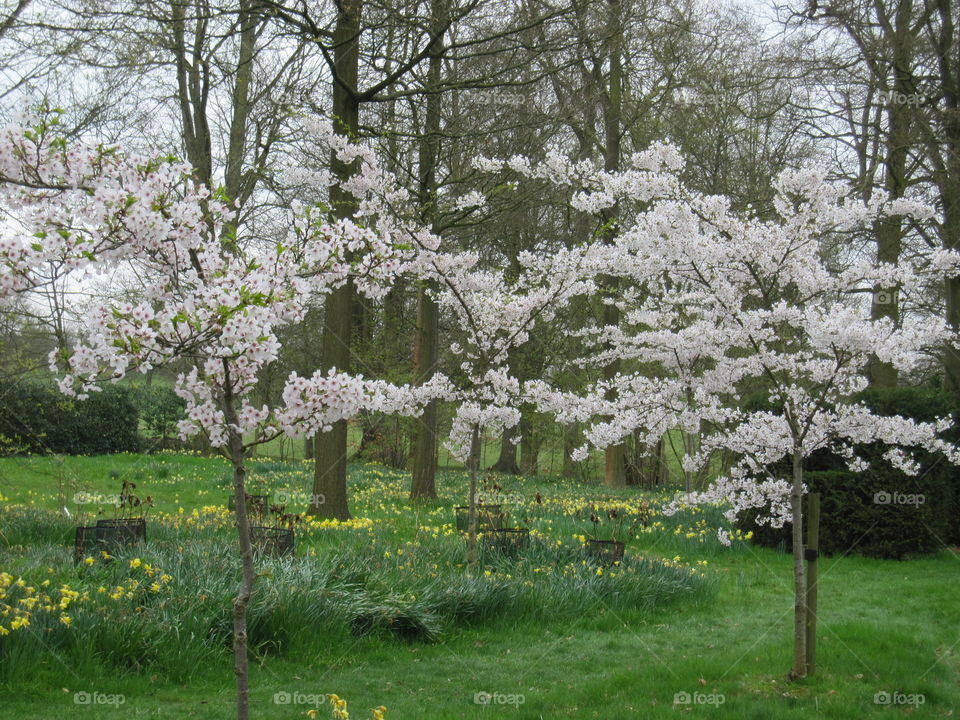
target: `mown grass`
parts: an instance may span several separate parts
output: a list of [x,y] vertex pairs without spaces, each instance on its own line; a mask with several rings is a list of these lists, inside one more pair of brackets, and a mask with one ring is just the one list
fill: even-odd
[[[789,557],[739,543],[724,549],[715,539],[719,510],[667,518],[652,513],[627,543],[642,582],[588,572],[543,572],[580,561],[579,535],[611,533],[617,525],[606,518],[594,528],[588,510],[616,506],[627,514],[657,505],[663,495],[574,486],[551,478],[501,479],[502,492],[512,495],[512,519],[535,530],[535,546],[521,562],[486,557],[487,576],[465,576],[462,543],[452,529],[452,506],[463,501],[466,480],[458,471],[441,477],[441,500],[415,509],[405,499],[408,476],[368,465],[351,469],[352,526],[303,528],[296,562],[264,562],[251,615],[253,717],[302,718],[308,706],[274,703],[275,693],[337,694],[350,700],[351,717],[369,717],[368,708],[386,704],[389,718],[570,718],[671,717],[678,712],[717,718],[854,718],[901,712],[916,717],[954,717],[959,704],[960,603],[955,600],[960,563],[951,552],[901,563],[850,557],[821,562],[819,674],[802,683],[788,683],[792,597]],[[155,594],[138,587],[134,598],[73,613],[73,626],[38,621],[28,629],[36,644],[0,645],[0,718],[109,717],[232,717],[227,603],[235,588],[232,530],[216,507],[226,500],[226,464],[208,458],[165,455],[49,459],[32,458],[0,460],[0,571],[38,579],[51,568],[52,585],[115,588],[143,575],[143,563],[171,576],[167,589]],[[114,493],[121,477],[136,477],[139,492],[156,500],[148,544],[130,555],[74,569],[67,545],[75,519],[59,516],[58,478],[69,478],[71,491]],[[266,462],[252,464],[254,480],[277,489],[306,490],[310,467]],[[74,705],[74,692],[124,694],[124,705]],[[924,705],[892,707],[874,703],[876,693],[923,694]],[[678,692],[724,697],[723,705],[673,704]],[[475,694],[495,693],[523,704],[475,704]]]

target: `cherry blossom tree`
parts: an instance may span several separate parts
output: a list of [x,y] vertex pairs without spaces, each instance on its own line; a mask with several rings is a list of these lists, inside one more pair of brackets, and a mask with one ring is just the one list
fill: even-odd
[[[683,503],[724,502],[729,520],[747,508],[761,508],[770,524],[793,523],[795,605],[793,678],[806,675],[806,589],[802,535],[803,459],[825,447],[847,458],[853,469],[864,469],[852,450],[859,445],[878,442],[890,448],[884,457],[907,474],[918,471],[905,449],[916,447],[942,452],[954,463],[960,463],[958,450],[939,438],[950,422],[920,423],[907,418],[875,415],[858,397],[866,386],[868,365],[877,358],[909,376],[945,342],[957,342],[943,322],[916,314],[898,323],[870,317],[868,301],[874,287],[896,287],[903,295],[918,294],[931,282],[957,273],[958,255],[941,251],[893,266],[854,256],[838,267],[825,251],[825,240],[868,227],[877,219],[894,215],[930,216],[925,207],[877,195],[868,204],[852,199],[847,188],[829,183],[818,171],[782,174],[776,186],[776,218],[769,220],[733,213],[726,198],[700,195],[685,189],[678,178],[683,164],[669,146],[657,146],[634,159],[632,169],[621,173],[605,173],[555,157],[536,167],[516,158],[510,165],[521,173],[575,187],[572,203],[592,210],[629,202],[634,211],[613,242],[609,267],[628,281],[619,302],[624,314],[620,326],[593,328],[595,362],[604,362],[604,352],[635,362],[639,370],[621,373],[612,382],[595,384],[580,395],[553,392],[542,382],[532,383],[529,392],[537,396],[541,410],[554,412],[561,421],[593,421],[586,438],[597,447],[608,446],[635,432],[648,443],[673,426],[697,433],[704,422],[712,429],[699,451],[684,458],[684,470],[702,469],[716,449],[730,451],[740,460],[704,492],[686,494]],[[743,410],[742,392],[761,386],[781,412]],[[771,468],[785,460],[791,464],[791,476],[778,478]]]
[[422,273],[436,281],[438,304],[455,318],[464,335],[463,341],[450,348],[460,361],[459,382],[451,388],[446,399],[454,403],[455,412],[447,447],[456,458],[469,463],[468,568],[476,564],[478,446],[481,431],[488,430],[497,436],[521,422],[520,406],[529,400],[517,378],[511,374],[508,361],[511,351],[526,344],[537,323],[552,321],[574,297],[588,295],[596,291],[595,277],[600,269],[598,247],[585,246],[551,253],[523,253],[518,260],[520,273],[510,280],[501,272],[478,269],[476,255],[443,256],[423,247],[418,258]]
[[[520,406],[528,400],[518,379],[510,373],[508,358],[511,351],[527,343],[537,322],[550,322],[572,298],[596,292],[595,280],[608,256],[601,248],[592,245],[521,253],[517,260],[518,270],[513,278],[499,269],[483,268],[478,253],[440,251],[441,239],[418,222],[412,198],[369,148],[354,144],[333,131],[329,124],[311,119],[306,126],[320,141],[331,146],[344,164],[358,163],[358,173],[345,185],[358,201],[357,217],[395,238],[412,253],[403,271],[435,288],[429,291],[443,312],[450,314],[463,334],[463,343],[452,345],[451,351],[460,361],[460,372],[454,379],[438,374],[417,393],[446,400],[455,410],[447,446],[453,456],[469,465],[468,568],[476,564],[477,454],[480,433],[486,430],[498,435],[520,423]],[[484,206],[483,194],[472,190],[459,197],[442,199],[451,207],[466,216]],[[319,186],[330,180],[327,174],[294,169],[287,178]],[[497,167],[488,164],[487,170],[496,171]]]
[[302,320],[309,302],[350,279],[363,291],[375,296],[382,292],[399,263],[395,247],[372,232],[345,220],[330,225],[310,211],[292,221],[294,232],[274,247],[257,250],[227,250],[215,232],[198,245],[169,244],[141,254],[136,261],[140,273],[156,279],[139,303],[100,304],[87,317],[85,341],[79,346],[51,357],[55,369],[65,371],[60,383],[62,391],[80,396],[95,390],[102,380],[117,381],[133,370],[146,371],[186,358],[194,367],[178,376],[174,389],[186,402],[186,416],[179,424],[181,438],[202,432],[230,460],[233,470],[235,507],[243,574],[234,606],[234,646],[238,718],[248,717],[246,613],[254,582],[254,566],[245,499],[245,461],[251,449],[282,434],[307,437],[363,410],[416,415],[439,382],[412,389],[335,371],[303,377],[292,372],[284,386],[281,405],[255,407],[250,401],[260,370],[276,360],[280,349],[277,330]]
[[[888,319],[871,319],[866,302],[875,287],[897,287],[903,295],[918,295],[933,276],[956,271],[956,256],[940,252],[919,262],[901,261],[896,267],[856,257],[839,269],[826,259],[824,239],[857,231],[886,216],[928,216],[926,208],[877,196],[869,205],[849,198],[849,189],[826,182],[822,173],[806,172],[783,174],[775,187],[777,219],[738,218],[714,199],[690,196],[682,214],[699,218],[700,240],[675,246],[670,253],[670,288],[664,288],[672,306],[686,317],[687,336],[710,363],[698,380],[696,405],[685,407],[686,416],[706,420],[714,429],[698,455],[684,459],[688,467],[707,463],[711,449],[726,449],[741,458],[727,474],[717,479],[704,493],[687,495],[687,503],[729,501],[728,519],[748,508],[763,508],[770,524],[781,525],[788,517],[793,526],[794,652],[791,677],[806,676],[806,626],[808,615],[803,540],[804,459],[826,448],[846,458],[854,471],[866,469],[853,453],[855,447],[878,442],[888,448],[884,458],[909,475],[919,470],[904,449],[919,447],[943,453],[956,464],[960,459],[957,450],[939,438],[950,422],[919,423],[905,417],[876,415],[858,396],[867,386],[868,368],[878,359],[906,376],[916,371],[950,335],[943,321],[917,315],[895,324]],[[779,412],[741,409],[740,390],[760,384]],[[785,460],[792,466],[789,477],[777,477],[770,468]]]
[[[289,233],[268,247],[225,242],[231,211],[201,189],[173,200],[163,196],[178,212],[177,217],[191,218],[192,232],[155,234],[149,221],[130,229],[130,244],[80,245],[83,259],[95,265],[129,263],[146,282],[142,299],[135,303],[103,302],[90,309],[80,344],[51,353],[51,368],[63,374],[58,384],[64,393],[83,397],[105,381],[118,381],[133,371],[144,372],[182,360],[193,367],[176,378],[175,390],[186,402],[185,417],[177,424],[182,438],[201,433],[230,460],[233,469],[235,508],[243,575],[234,604],[234,647],[238,719],[249,717],[246,614],[254,583],[254,562],[245,499],[245,461],[251,449],[282,434],[307,437],[363,410],[414,415],[436,394],[446,393],[442,378],[414,389],[332,370],[305,378],[291,372],[277,407],[255,406],[250,402],[261,370],[276,361],[280,348],[278,329],[301,322],[309,305],[349,280],[368,297],[382,297],[395,275],[403,269],[409,254],[386,229],[363,226],[349,219],[328,221],[321,207],[297,205],[290,212]],[[139,204],[155,205],[153,195],[138,196],[126,188],[114,202],[126,207],[124,218]],[[66,257],[72,252],[68,236],[50,249],[53,256]],[[93,220],[88,220],[94,239],[103,235]],[[28,278],[30,262],[24,262],[19,275]]]

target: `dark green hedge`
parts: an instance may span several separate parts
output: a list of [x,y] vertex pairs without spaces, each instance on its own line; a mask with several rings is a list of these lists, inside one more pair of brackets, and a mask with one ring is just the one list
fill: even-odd
[[177,435],[177,422],[185,417],[186,402],[176,394],[172,388],[162,385],[156,385],[148,386],[144,385],[131,388],[131,398],[136,406],[143,425],[149,437],[155,440],[159,439],[164,441],[173,438]]
[[[881,458],[885,448],[873,445],[856,448],[857,455],[869,463],[869,469],[859,474],[849,471],[842,459],[828,452],[817,452],[805,462],[805,480],[810,491],[821,493],[821,551],[827,554],[855,553],[875,557],[900,559],[908,555],[935,552],[960,540],[960,473],[942,456],[921,452],[916,455],[922,468],[917,476],[906,476]],[[863,401],[877,413],[883,415],[901,414],[919,421],[930,421],[939,416],[955,414],[948,395],[936,390],[904,387],[892,389],[871,389],[862,394]],[[752,530],[754,543],[788,551],[792,548],[790,523],[779,529],[756,525],[758,510],[742,515],[737,524],[743,531]],[[785,462],[773,470],[778,476],[789,477],[789,465]],[[764,407],[763,399],[751,398],[750,407]],[[956,441],[958,431],[955,427],[945,438]]]
[[82,401],[71,400],[60,393],[54,385],[40,381],[0,379],[0,435],[3,451],[9,454],[33,453],[84,454],[101,454],[140,450],[139,424],[138,413],[127,389],[114,385],[105,386],[101,392],[91,393],[89,398]]

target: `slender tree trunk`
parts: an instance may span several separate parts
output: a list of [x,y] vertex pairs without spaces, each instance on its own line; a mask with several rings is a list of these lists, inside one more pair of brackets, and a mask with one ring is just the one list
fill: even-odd
[[477,556],[477,486],[480,456],[479,447],[479,425],[474,424],[472,431],[469,464],[469,496],[467,564],[469,569],[475,569]]
[[[347,474],[347,446],[348,424],[344,419],[333,424],[330,431],[318,434],[315,446],[313,500],[307,512],[316,517],[344,520],[351,517],[348,506],[346,478]],[[328,296],[325,306],[322,359],[321,368],[326,371],[334,368],[343,372],[348,372],[350,359],[349,338],[351,327],[351,315],[349,311],[351,301],[352,289],[349,283]],[[325,499],[323,503],[317,502],[321,498]]]
[[[695,454],[697,450],[696,436],[692,433],[684,431],[684,446],[685,456],[689,457]],[[694,473],[690,470],[684,470],[685,491],[688,495],[694,491]]]
[[665,453],[665,444],[664,439],[661,435],[654,449],[655,454],[652,475],[652,486],[655,487],[662,485],[667,481],[666,474],[666,465],[664,457]]
[[361,428],[361,438],[359,446],[354,453],[354,457],[360,459],[367,460],[371,459],[376,460],[378,449],[380,429],[380,425],[370,412],[363,411],[358,416],[359,424]]
[[257,29],[257,17],[252,8],[250,0],[241,0],[238,17],[240,27],[237,69],[233,90],[232,105],[233,114],[231,120],[225,174],[225,189],[228,197],[232,200],[246,200],[248,192],[243,173],[247,136],[247,124],[251,110],[250,93],[250,83],[252,79]]
[[[941,232],[946,249],[960,250],[960,181],[954,191],[958,195],[949,201],[952,207],[944,211],[944,223],[945,227]],[[944,387],[956,397],[960,397],[960,352],[950,344],[944,348],[943,362],[944,368]],[[945,283],[946,313],[947,322],[954,332],[960,331],[960,278],[948,278]]]
[[203,48],[206,41],[206,21],[198,17],[188,17],[186,3],[172,3],[172,16],[173,48],[176,66],[178,89],[177,96],[183,129],[183,138],[187,159],[193,168],[197,180],[212,187],[212,142],[207,116],[207,106],[210,90],[208,73],[209,67],[203,60]]
[[793,463],[791,505],[794,577],[795,586],[794,629],[794,647],[793,666],[790,673],[791,678],[796,679],[806,676],[806,647],[807,595],[804,559],[803,528],[803,455],[796,448],[793,454]]
[[[407,313],[407,283],[399,277],[384,298],[382,332],[378,333],[380,347],[374,349],[374,354],[377,359],[376,365],[384,377],[393,377],[399,368],[409,368],[412,363],[408,344],[410,334],[405,332]],[[409,425],[396,418],[385,419],[380,424],[380,431],[376,444],[378,454],[382,462],[396,469],[406,469],[409,455],[408,441],[409,435]]]
[[234,501],[242,564],[242,577],[234,603],[233,612],[234,629],[233,638],[234,664],[237,698],[237,720],[247,720],[249,713],[249,678],[247,653],[248,643],[246,618],[254,581],[254,571],[249,521],[246,513],[245,488],[245,469],[241,439],[235,434],[231,441],[231,460],[234,471]]
[[[242,577],[233,606],[233,641],[237,720],[249,720],[249,676],[247,652],[248,644],[246,618],[254,581],[254,569],[249,520],[247,514],[245,484],[245,451],[242,437],[237,433],[231,432],[228,441],[230,460],[233,468],[235,513],[242,567]],[[229,426],[234,426],[238,423],[230,381],[230,373],[224,361],[225,375],[224,417]]]
[[566,478],[573,478],[579,476],[579,464],[572,459],[571,455],[581,441],[579,424],[575,423],[563,428],[563,454],[562,475]]
[[[359,120],[359,105],[356,90],[359,72],[359,47],[361,2],[338,3],[336,26],[334,32],[334,60],[333,101],[334,129],[337,134],[353,139]],[[318,434],[315,449],[315,464],[312,502],[309,509],[310,514],[318,517],[344,520],[350,517],[347,499],[347,446],[348,426],[346,420],[339,420],[329,432]],[[329,293],[325,301],[321,367],[324,372],[334,369],[349,373],[353,324],[354,286],[349,282]],[[355,165],[347,165],[338,158],[336,152],[331,152],[331,170],[336,182],[329,190],[333,218],[347,218],[352,216],[356,207],[356,199],[338,185],[356,171]],[[326,501],[321,504],[316,501],[321,497]]]

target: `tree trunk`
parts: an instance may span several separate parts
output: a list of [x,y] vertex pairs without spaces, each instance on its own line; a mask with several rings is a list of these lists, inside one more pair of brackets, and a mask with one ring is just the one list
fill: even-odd
[[198,181],[212,187],[212,147],[210,130],[206,112],[210,89],[207,64],[198,61],[198,55],[206,39],[206,23],[194,18],[188,18],[185,3],[172,3],[172,17],[173,47],[175,58],[178,88],[177,97],[182,122],[184,146],[188,160]]
[[[413,446],[413,469],[412,473],[411,500],[426,499],[436,499],[437,439],[438,409],[436,400],[426,404],[423,414],[418,418]],[[414,349],[416,378],[418,383],[422,384],[431,378],[436,370],[438,354],[437,342],[439,319],[439,309],[436,303],[429,295],[426,287],[421,287],[418,294],[417,324]]]
[[[383,300],[382,332],[378,334],[379,347],[372,350],[377,360],[376,366],[384,378],[394,378],[399,369],[411,367],[412,363],[409,342],[410,333],[406,332],[407,318],[407,283],[401,278],[396,280]],[[380,461],[393,468],[402,470],[407,469],[409,454],[410,425],[395,418],[385,418],[379,424],[380,429],[376,443],[377,453]]]
[[368,412],[362,411],[358,416],[361,433],[361,438],[360,443],[354,454],[354,458],[364,460],[377,459],[377,445],[379,444],[380,422]]
[[[315,449],[313,496],[308,512],[315,517],[343,520],[351,518],[348,506],[346,481],[347,473],[347,445],[348,425],[346,419],[333,423],[332,430],[317,435]],[[351,315],[349,311],[352,292],[351,283],[336,290],[328,296],[325,306],[322,359],[321,368],[325,371],[335,368],[340,371],[349,371],[350,354],[348,341],[351,328]],[[323,503],[318,502],[320,498],[324,499]]]
[[563,427],[563,452],[562,475],[566,478],[574,478],[579,476],[580,464],[572,459],[571,455],[581,441],[579,424],[575,423],[574,424]]
[[[339,135],[352,138],[358,126],[359,106],[355,89],[358,81],[360,20],[362,3],[337,3],[337,18],[334,33],[334,55],[333,106],[334,130]],[[317,517],[342,520],[350,518],[347,500],[347,420],[341,420],[333,424],[331,431],[318,435],[315,450],[313,497],[308,513]],[[350,367],[354,296],[353,284],[349,282],[329,293],[325,301],[321,364],[321,370],[326,372],[332,369],[348,373]],[[330,189],[331,214],[336,218],[350,218],[356,210],[356,199],[338,185],[355,173],[356,165],[347,165],[338,158],[336,152],[331,152],[331,169],[335,182]],[[322,497],[325,503],[316,502]]]
[[467,468],[476,468],[478,473],[482,468],[483,462],[483,445],[486,439],[486,435],[478,435],[471,444],[470,453],[467,464]]
[[477,555],[476,551],[477,539],[477,480],[480,456],[479,425],[474,425],[471,438],[470,455],[468,460],[469,470],[469,496],[467,566],[472,571],[476,565]]
[[803,678],[806,674],[806,651],[807,595],[804,559],[802,502],[803,498],[803,455],[796,448],[793,455],[793,471],[791,501],[791,507],[794,575],[795,588],[794,627],[794,647],[793,666],[789,676],[794,679]]
[[247,125],[252,105],[250,101],[250,83],[253,75],[255,47],[257,32],[258,16],[253,10],[251,0],[242,0],[239,7],[238,22],[240,27],[237,69],[232,98],[233,113],[230,126],[228,150],[225,173],[225,188],[228,198],[232,201],[245,201],[249,192],[243,173],[246,145],[248,137]]
[[[233,641],[237,720],[249,720],[249,676],[247,652],[248,647],[246,618],[254,581],[254,570],[249,521],[247,516],[245,484],[245,450],[242,437],[237,433],[231,431],[228,440],[228,449],[234,477],[234,506],[242,566],[242,576],[233,607]],[[224,417],[229,426],[239,425],[235,407],[227,361],[224,361],[225,374]]]
[[511,428],[504,431],[501,441],[500,456],[491,468],[492,471],[511,475],[520,475],[521,471],[517,461],[518,455],[518,446],[514,442],[517,432],[517,428]]
[[[442,32],[447,19],[449,0],[431,0],[430,11],[434,24],[432,29],[437,35],[428,48],[427,86],[432,92],[427,93],[424,124],[424,134],[418,149],[418,185],[421,214],[426,225],[435,228],[437,193],[436,173],[439,161],[441,118],[441,95],[436,89],[441,82],[443,45]],[[413,444],[413,472],[410,496],[412,500],[436,498],[438,412],[437,401],[431,401],[420,417]],[[417,302],[417,322],[414,346],[414,370],[417,383],[425,383],[436,373],[438,359],[439,325],[439,307],[428,291],[429,285],[419,287]]]
[[245,469],[243,457],[242,441],[237,434],[231,438],[231,460],[234,471],[234,501],[242,564],[242,576],[233,608],[234,631],[233,636],[234,665],[237,699],[237,720],[247,720],[249,713],[249,679],[247,650],[248,646],[246,618],[254,580],[254,571],[249,523],[246,512],[245,491]]
[[542,443],[542,438],[541,433],[537,432],[532,423],[528,418],[521,422],[522,436],[520,446],[520,471],[525,476],[532,476],[537,474],[539,468],[538,463],[539,454]]
[[[620,166],[622,121],[622,93],[623,73],[621,47],[623,30],[620,19],[621,6],[619,0],[608,0],[609,83],[604,104],[604,165],[607,172],[617,172]],[[615,488],[624,487],[626,483],[625,470],[625,449],[623,443],[604,449],[604,477],[606,486]],[[604,242],[611,242],[617,231],[619,212],[615,206],[601,214],[604,222]],[[604,304],[603,323],[608,326],[618,326],[620,312],[613,304]],[[620,371],[620,360],[614,360],[603,368],[603,379],[612,380]],[[616,295],[618,283],[615,277],[604,278],[604,296],[610,298]]]
[[[940,31],[937,41],[937,54],[939,75],[944,107],[940,130],[934,135],[942,138],[943,151],[935,144],[935,162],[940,165],[938,185],[944,220],[940,227],[941,242],[945,249],[960,250],[960,57],[957,52],[958,37],[955,20],[956,4],[947,0],[937,0],[936,6],[940,21]],[[944,386],[956,397],[960,397],[960,352],[948,345],[944,350]],[[946,281],[946,321],[954,331],[960,330],[960,278],[951,278]]]
[[[697,451],[697,436],[692,433],[684,431],[684,446],[685,458],[694,455]],[[688,469],[684,471],[685,490],[688,495],[694,491],[694,473]]]
[[634,485],[646,488],[653,488],[660,484],[661,462],[663,447],[663,442],[662,438],[652,447],[644,443],[637,437],[640,431],[636,431],[634,437],[632,456],[627,468],[627,485]]
[[[907,185],[909,150],[914,141],[911,135],[913,106],[897,99],[913,96],[917,91],[912,69],[914,62],[910,28],[913,4],[912,0],[903,0],[896,5],[895,27],[896,41],[893,46],[892,66],[894,74],[892,91],[886,101],[888,130],[884,163],[885,167],[884,188],[891,199],[903,198]],[[883,217],[874,224],[877,248],[876,261],[895,265],[899,262],[904,232],[902,218],[898,216]],[[887,318],[897,324],[899,320],[899,299],[896,287],[876,288],[871,307],[871,317],[875,320]],[[869,367],[870,385],[878,387],[895,387],[898,382],[898,372],[893,366],[873,358]]]
[[653,476],[653,486],[656,487],[666,484],[669,480],[667,467],[665,459],[666,444],[664,439],[661,435],[655,447],[655,460]]

